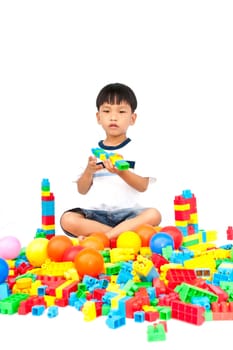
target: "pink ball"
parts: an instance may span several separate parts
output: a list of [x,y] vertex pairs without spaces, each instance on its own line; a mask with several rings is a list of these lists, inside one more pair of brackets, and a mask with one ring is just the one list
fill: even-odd
[[20,252],[21,248],[21,244],[19,240],[16,237],[12,236],[6,236],[0,239],[0,257],[4,259],[9,259],[9,260],[17,258]]

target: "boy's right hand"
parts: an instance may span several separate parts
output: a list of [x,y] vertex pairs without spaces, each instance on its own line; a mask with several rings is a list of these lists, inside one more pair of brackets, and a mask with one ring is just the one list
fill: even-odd
[[91,155],[88,159],[88,162],[86,170],[91,174],[93,175],[96,172],[104,168],[103,163],[97,163],[97,158],[92,156]]

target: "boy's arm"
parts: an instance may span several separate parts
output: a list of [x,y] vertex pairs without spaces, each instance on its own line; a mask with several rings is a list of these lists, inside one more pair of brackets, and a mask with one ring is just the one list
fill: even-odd
[[77,181],[77,189],[80,194],[86,194],[89,190],[91,187],[93,183],[93,176],[95,172],[102,169],[104,167],[100,164],[97,164],[96,161],[97,160],[96,157],[94,157],[90,156],[88,159],[88,163],[84,171]]
[[117,172],[118,174],[127,184],[135,189],[140,192],[144,192],[147,190],[149,182],[149,177],[143,177],[136,174],[130,171],[126,170],[124,171],[119,171]]

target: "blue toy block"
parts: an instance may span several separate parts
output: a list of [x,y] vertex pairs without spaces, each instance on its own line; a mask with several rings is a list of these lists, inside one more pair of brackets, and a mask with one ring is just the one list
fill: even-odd
[[108,315],[106,320],[106,324],[107,324],[109,328],[116,329],[126,324],[126,319],[120,312],[116,310],[111,310]]
[[47,315],[49,318],[53,318],[57,316],[58,316],[58,306],[50,306],[48,309]]
[[32,315],[35,316],[40,316],[44,313],[45,309],[45,306],[43,305],[36,305],[32,307]]

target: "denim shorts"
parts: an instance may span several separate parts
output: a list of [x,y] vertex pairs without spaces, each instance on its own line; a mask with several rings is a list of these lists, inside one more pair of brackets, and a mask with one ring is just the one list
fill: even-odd
[[[113,227],[128,219],[136,217],[138,215],[146,209],[147,208],[128,208],[115,210],[111,211],[101,210],[94,210],[79,208],[74,208],[66,211],[66,212],[70,212],[82,214],[86,219],[97,221],[103,224],[108,226]],[[66,231],[65,232],[66,234],[73,237],[74,235]]]

